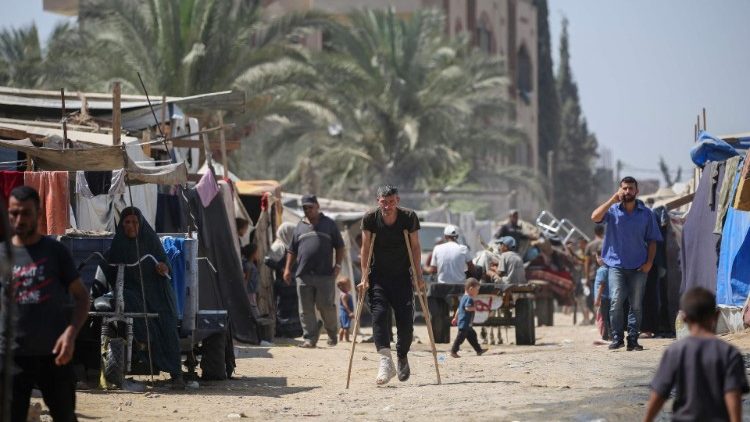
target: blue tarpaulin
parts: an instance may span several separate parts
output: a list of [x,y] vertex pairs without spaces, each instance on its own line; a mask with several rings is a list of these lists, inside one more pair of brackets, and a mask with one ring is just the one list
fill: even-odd
[[[750,228],[750,212],[738,210],[730,206],[727,211],[722,232],[717,278],[716,300],[717,304],[742,307],[750,291],[750,239],[748,235]],[[740,166],[733,178],[732,192],[730,198],[734,197],[740,177],[742,166]],[[724,176],[728,178],[729,174]]]
[[186,242],[184,238],[165,236],[161,240],[166,254],[172,268],[171,281],[176,297],[178,317],[182,319],[184,314],[186,291],[185,266],[185,254],[183,251]]
[[693,162],[698,166],[702,168],[707,162],[711,161],[720,162],[739,154],[731,145],[724,141],[711,135],[704,131],[700,131],[697,143],[690,151],[690,155]]

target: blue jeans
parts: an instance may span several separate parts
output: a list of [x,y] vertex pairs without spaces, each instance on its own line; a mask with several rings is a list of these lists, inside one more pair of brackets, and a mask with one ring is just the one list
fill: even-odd
[[642,316],[642,302],[647,278],[647,274],[636,269],[632,270],[610,267],[608,275],[609,291],[611,300],[610,313],[612,336],[612,341],[622,341],[622,336],[624,321],[623,305],[627,299],[630,309],[627,320],[628,320],[627,328],[628,332],[627,338],[628,342],[637,342]]

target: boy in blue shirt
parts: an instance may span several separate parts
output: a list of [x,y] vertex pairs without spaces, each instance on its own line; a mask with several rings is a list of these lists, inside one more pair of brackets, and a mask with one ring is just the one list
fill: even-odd
[[451,350],[451,356],[455,358],[459,358],[458,352],[461,344],[467,339],[478,355],[482,355],[488,349],[482,349],[479,344],[475,330],[472,328],[472,324],[475,312],[474,299],[478,294],[479,290],[479,282],[474,278],[468,278],[465,283],[465,293],[460,300],[457,312],[457,319],[458,333]]

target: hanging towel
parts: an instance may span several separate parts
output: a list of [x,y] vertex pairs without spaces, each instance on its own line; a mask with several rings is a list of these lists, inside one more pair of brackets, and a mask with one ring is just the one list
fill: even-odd
[[211,202],[214,198],[219,192],[219,187],[216,181],[212,171],[209,169],[201,178],[199,182],[196,184],[195,188],[200,198],[202,204],[204,208],[208,207]]
[[24,184],[32,187],[38,191],[41,201],[41,209],[39,225],[38,229],[41,234],[50,235],[63,235],[71,222],[68,214],[70,205],[69,194],[68,175],[68,171],[43,171],[41,172],[24,172]]
[[0,171],[0,189],[2,189],[2,195],[3,203],[7,208],[10,193],[15,187],[20,186],[24,184],[24,172],[16,171]]

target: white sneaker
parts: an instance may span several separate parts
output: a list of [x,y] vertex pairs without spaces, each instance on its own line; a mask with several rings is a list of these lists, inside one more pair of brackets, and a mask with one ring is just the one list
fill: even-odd
[[388,383],[391,379],[397,375],[397,371],[392,359],[391,350],[387,348],[383,348],[377,352],[381,355],[380,360],[380,364],[377,378],[376,379],[376,384],[380,385],[384,385]]

